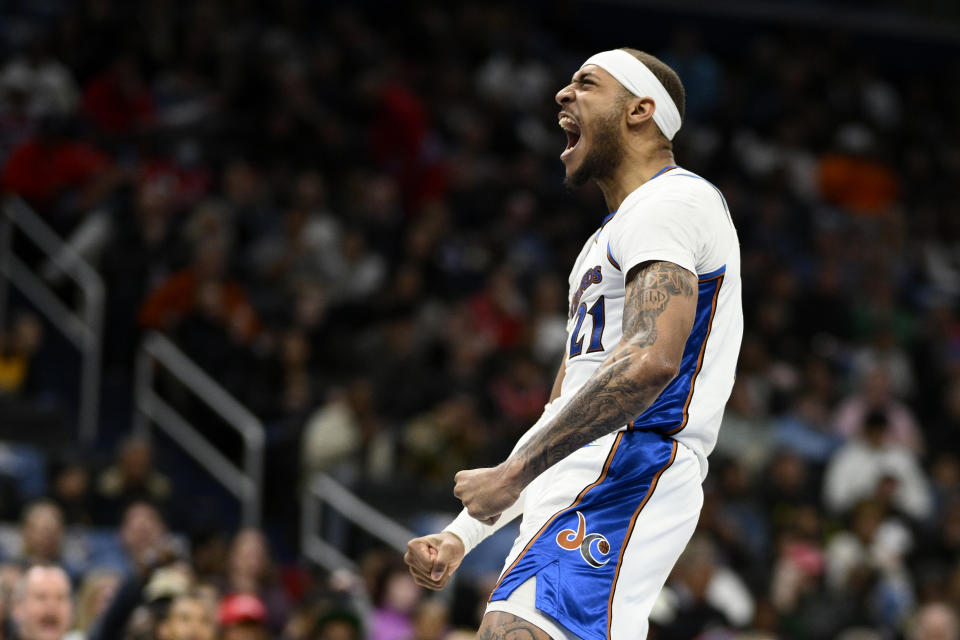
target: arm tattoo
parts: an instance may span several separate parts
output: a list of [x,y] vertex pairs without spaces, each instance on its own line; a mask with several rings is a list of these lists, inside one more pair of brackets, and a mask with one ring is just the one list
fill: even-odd
[[623,318],[623,337],[633,345],[639,347],[647,347],[653,345],[657,339],[656,320],[662,313],[673,296],[695,296],[694,286],[690,281],[690,272],[674,264],[666,262],[655,262],[644,268],[639,268],[635,276],[631,282],[628,275],[628,290],[626,294]]
[[673,298],[697,298],[696,276],[669,261],[643,264],[628,274],[623,316],[623,337],[613,352],[554,419],[516,453],[525,483],[584,445],[626,424],[642,413],[656,398],[667,383],[661,375],[645,375],[640,350],[654,346],[658,339],[657,321]]

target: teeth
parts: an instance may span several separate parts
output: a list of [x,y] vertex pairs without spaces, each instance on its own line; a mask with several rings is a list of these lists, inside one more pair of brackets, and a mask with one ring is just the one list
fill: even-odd
[[561,128],[567,131],[571,131],[576,132],[578,128],[575,121],[569,116],[565,115],[561,115],[558,119],[558,123]]

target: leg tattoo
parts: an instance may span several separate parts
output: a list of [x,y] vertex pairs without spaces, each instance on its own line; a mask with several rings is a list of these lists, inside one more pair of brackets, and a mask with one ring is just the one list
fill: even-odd
[[493,611],[485,614],[475,640],[551,640],[550,636],[540,628],[529,622],[512,614],[499,611]]

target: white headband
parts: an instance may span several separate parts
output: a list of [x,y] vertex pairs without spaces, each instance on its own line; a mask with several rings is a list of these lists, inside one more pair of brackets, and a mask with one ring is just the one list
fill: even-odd
[[672,140],[681,126],[681,118],[676,105],[664,87],[648,67],[628,52],[618,49],[613,49],[593,55],[581,66],[594,65],[601,67],[617,80],[624,88],[637,97],[649,97],[653,99],[656,106],[652,119],[667,139]]

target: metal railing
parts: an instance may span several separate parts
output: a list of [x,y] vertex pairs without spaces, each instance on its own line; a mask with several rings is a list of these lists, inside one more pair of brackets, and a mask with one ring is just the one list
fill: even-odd
[[[145,338],[138,352],[135,371],[134,432],[147,438],[152,424],[161,430],[198,462],[221,484],[238,498],[242,505],[242,521],[245,526],[257,526],[260,520],[265,440],[265,432],[262,422],[174,345],[171,341],[159,333],[151,332]],[[154,386],[156,365],[161,365],[197,397],[224,419],[242,438],[244,444],[243,467],[238,467],[214,446],[178,412],[156,393]]]
[[316,473],[302,494],[301,551],[307,558],[331,571],[342,568],[357,570],[355,563],[321,536],[322,508],[325,503],[342,517],[401,553],[406,551],[407,543],[415,534],[371,506],[328,475]]
[[[66,243],[19,197],[9,197],[4,200],[0,217],[0,325],[5,324],[9,282],[14,284],[47,319],[81,352],[82,360],[78,414],[78,434],[83,443],[91,443],[96,439],[98,428],[103,334],[104,288],[102,277],[71,246]],[[34,270],[13,253],[13,236],[15,228],[30,238],[58,269],[76,283],[82,295],[79,309],[70,309]]]

